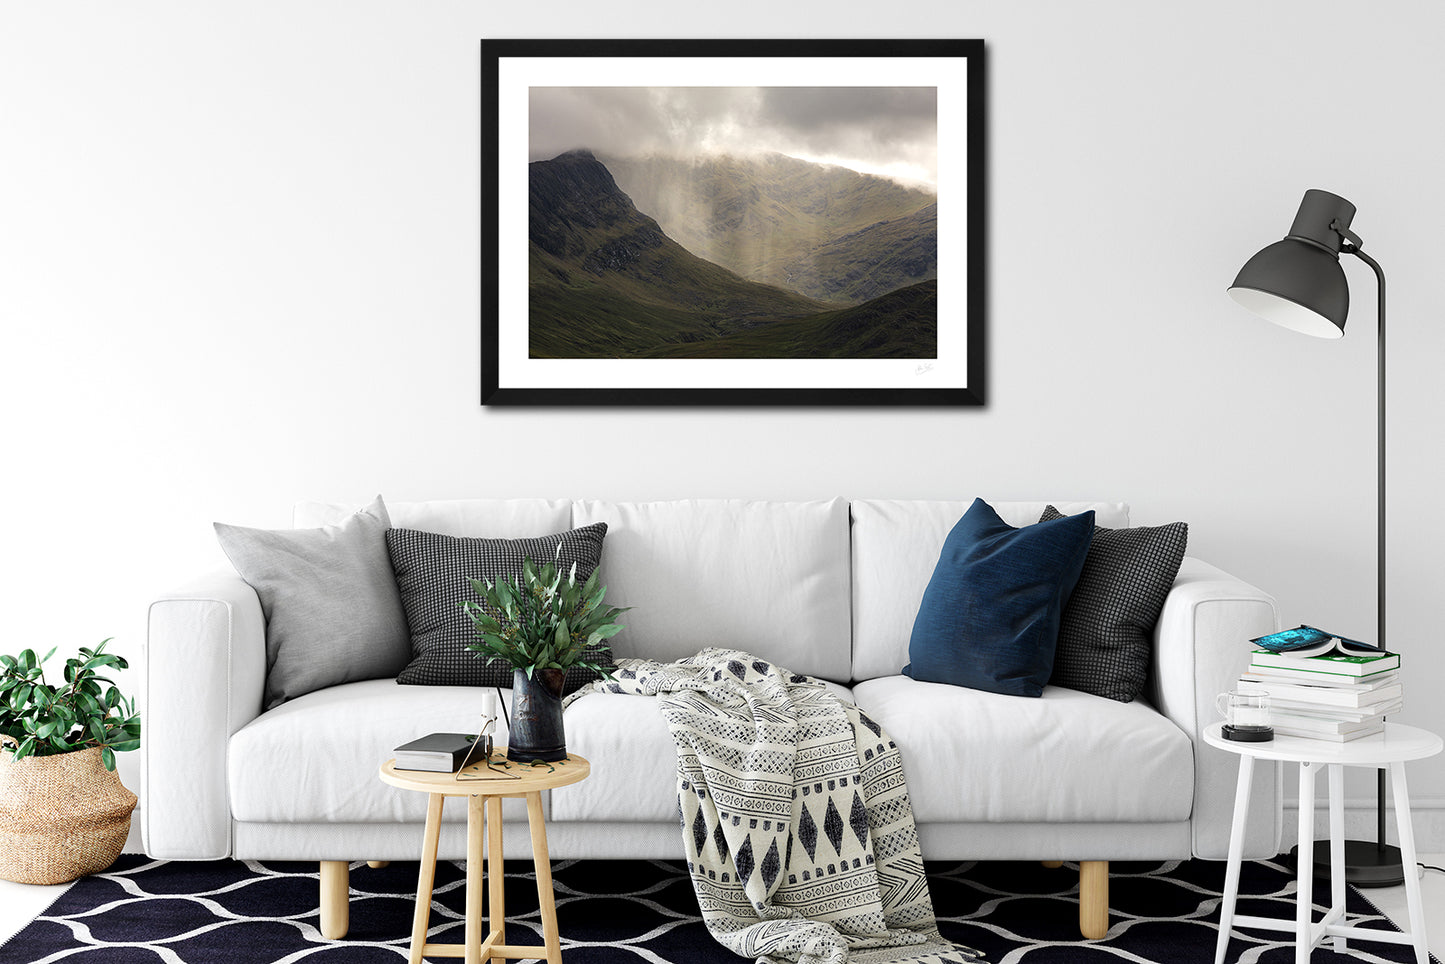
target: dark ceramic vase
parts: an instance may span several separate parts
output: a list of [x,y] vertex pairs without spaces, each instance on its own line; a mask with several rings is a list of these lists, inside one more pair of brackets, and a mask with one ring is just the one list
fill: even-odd
[[530,679],[524,670],[514,670],[513,699],[507,757],[512,761],[523,762],[541,761],[552,762],[564,759],[567,755],[563,722],[562,693],[566,671],[558,669],[536,669]]

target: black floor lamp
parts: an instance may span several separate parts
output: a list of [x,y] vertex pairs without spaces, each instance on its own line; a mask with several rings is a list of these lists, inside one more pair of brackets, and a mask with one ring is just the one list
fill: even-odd
[[[1235,301],[1259,316],[1294,331],[1325,338],[1342,338],[1349,309],[1348,285],[1338,256],[1343,252],[1354,255],[1371,267],[1377,279],[1378,298],[1377,549],[1377,644],[1386,649],[1386,293],[1384,273],[1377,262],[1362,251],[1362,240],[1348,229],[1356,209],[1349,201],[1323,190],[1307,190],[1287,237],[1260,250],[1244,265],[1228,291]],[[1377,771],[1377,841],[1346,841],[1346,879],[1357,886],[1394,886],[1404,881],[1400,850],[1385,843],[1385,770]],[[1316,876],[1328,875],[1328,841],[1319,841],[1315,849]]]

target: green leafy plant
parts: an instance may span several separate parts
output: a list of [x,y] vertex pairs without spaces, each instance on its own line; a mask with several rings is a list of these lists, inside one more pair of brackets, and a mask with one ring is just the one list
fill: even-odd
[[467,601],[463,605],[480,639],[466,648],[489,661],[499,660],[526,672],[529,679],[540,669],[566,670],[575,666],[587,667],[607,679],[613,679],[609,669],[592,660],[591,653],[609,650],[606,641],[625,627],[612,621],[629,608],[605,608],[601,605],[607,588],[599,585],[596,569],[583,585],[577,582],[575,562],[564,578],[552,562],[538,569],[530,558],[525,559],[521,579],[510,581],[471,580],[471,585],[483,601]]
[[93,650],[85,647],[64,665],[64,685],[52,686],[45,679],[43,664],[54,654],[55,648],[39,659],[33,650],[25,649],[18,656],[0,655],[0,737],[9,737],[3,748],[13,753],[16,762],[30,756],[50,756],[99,746],[106,770],[115,770],[115,752],[138,749],[142,723],[132,701],[126,699],[110,679],[98,674],[106,667],[124,671],[129,665],[123,657],[105,652],[108,638]]

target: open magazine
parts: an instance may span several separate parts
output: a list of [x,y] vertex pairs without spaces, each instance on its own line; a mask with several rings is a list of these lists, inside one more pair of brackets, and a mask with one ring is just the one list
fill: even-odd
[[1386,651],[1377,645],[1342,637],[1303,624],[1299,627],[1252,639],[1252,643],[1265,650],[1276,653],[1287,653],[1292,656],[1307,657],[1337,653],[1348,656],[1385,656]]

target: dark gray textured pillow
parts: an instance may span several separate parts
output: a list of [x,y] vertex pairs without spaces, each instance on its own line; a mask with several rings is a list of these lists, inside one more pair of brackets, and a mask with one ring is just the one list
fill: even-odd
[[[1111,530],[1097,525],[1081,576],[1064,608],[1050,684],[1074,689],[1124,702],[1133,701],[1145,687],[1152,658],[1152,634],[1187,549],[1188,523],[1178,522],[1160,526]],[[1064,517],[1050,504],[1039,519],[1041,523]]]
[[[600,561],[607,524],[599,523],[566,532],[535,538],[513,539],[464,538],[401,528],[388,530],[385,538],[411,636],[411,660],[396,678],[402,684],[512,686],[513,668],[498,661],[489,661],[465,649],[478,638],[462,603],[478,598],[469,580],[515,580],[521,577],[526,557],[541,565],[553,560],[565,573],[575,562],[579,581],[589,578]],[[596,673],[579,666],[568,670],[563,692],[570,692],[598,677]],[[614,665],[609,650],[593,649],[589,656],[600,665]]]
[[391,570],[384,534],[391,524],[380,496],[371,504],[334,526],[285,530],[261,530],[216,523],[215,528],[221,546],[242,578],[257,591],[266,621],[267,669],[264,700],[267,709],[309,692],[341,683],[394,676],[411,655],[407,624]]

